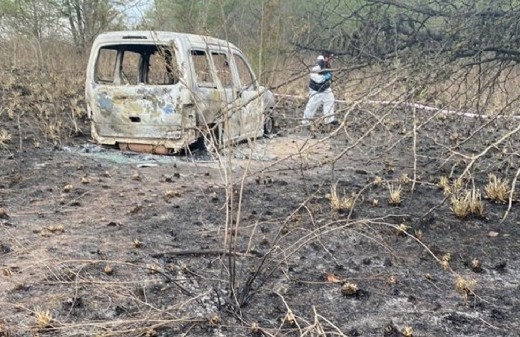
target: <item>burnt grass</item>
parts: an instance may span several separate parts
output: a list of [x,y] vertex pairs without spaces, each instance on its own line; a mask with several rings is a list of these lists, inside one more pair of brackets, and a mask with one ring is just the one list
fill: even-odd
[[[121,152],[91,144],[88,136],[66,139],[55,145],[44,142],[36,149],[34,141],[21,137],[24,151],[20,151],[16,122],[1,115],[2,125],[12,133],[12,142],[2,150],[0,169],[0,336],[272,336],[411,336],[405,328],[413,328],[413,336],[517,336],[520,330],[519,247],[519,224],[516,200],[504,220],[509,205],[483,198],[486,215],[457,218],[438,184],[441,175],[455,179],[471,164],[471,155],[478,155],[516,125],[507,119],[483,119],[418,112],[415,139],[413,114],[410,110],[368,106],[358,110],[345,108],[347,127],[303,129],[297,126],[302,102],[287,102],[279,116],[279,135],[223,151],[222,164],[200,150],[196,153],[165,157]],[[475,187],[483,193],[490,172],[512,183],[518,168],[518,135],[514,135],[490,149],[471,165],[463,188]],[[354,197],[353,210],[333,211],[329,197],[334,183],[339,194]],[[388,184],[402,187],[400,204],[390,205]],[[358,287],[347,292],[347,283]],[[41,318],[46,312],[52,319]]]

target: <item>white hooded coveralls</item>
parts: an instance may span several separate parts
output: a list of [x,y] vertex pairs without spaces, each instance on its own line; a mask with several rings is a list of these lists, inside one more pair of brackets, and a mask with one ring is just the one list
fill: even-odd
[[[309,124],[319,107],[323,105],[323,116],[324,114],[326,124],[331,123],[335,121],[334,112],[334,96],[330,87],[330,86],[323,91],[317,91],[309,87],[309,99],[306,105],[304,112],[302,124]],[[319,72],[322,70],[321,64],[323,63],[324,57],[320,55],[317,60],[317,64],[311,69],[310,79],[316,83],[320,84],[325,83],[328,79],[325,74]]]

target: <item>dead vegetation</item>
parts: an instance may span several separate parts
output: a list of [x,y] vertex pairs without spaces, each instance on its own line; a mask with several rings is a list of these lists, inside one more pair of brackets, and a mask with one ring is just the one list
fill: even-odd
[[455,286],[458,292],[462,294],[465,300],[467,300],[468,296],[473,295],[476,288],[477,283],[476,280],[467,277],[457,276],[455,282]]
[[402,187],[403,186],[399,185],[396,187],[392,184],[390,183],[386,186],[388,186],[389,198],[389,204],[393,206],[397,206],[401,203],[402,199],[401,198]]
[[493,201],[500,203],[505,203],[509,201],[511,189],[509,181],[497,177],[494,173],[490,173],[488,177],[489,181],[484,188],[485,193],[487,198]]
[[481,217],[485,217],[485,208],[483,203],[481,199],[481,195],[479,191],[475,189],[470,190],[472,191],[459,191],[452,195],[450,200],[452,205],[451,209],[456,216],[463,219],[467,217],[471,214]]
[[6,130],[2,129],[1,131],[0,129],[0,147],[4,149],[8,149],[8,145],[11,141],[11,134]]
[[345,195],[342,195],[338,194],[337,189],[337,183],[336,183],[331,186],[331,192],[328,196],[330,200],[331,206],[332,209],[336,211],[351,211],[354,205],[354,197]]

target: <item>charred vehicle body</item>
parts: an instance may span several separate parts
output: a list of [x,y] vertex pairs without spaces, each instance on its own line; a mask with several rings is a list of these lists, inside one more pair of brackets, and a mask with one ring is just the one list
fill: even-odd
[[210,140],[217,145],[258,137],[271,132],[273,127],[271,114],[274,103],[273,93],[259,85],[256,77],[243,53],[230,42],[206,36],[169,32],[125,31],[104,33],[98,36],[93,44],[87,69],[85,90],[88,115],[91,121],[91,135],[100,144],[117,145],[121,148],[158,153],[173,153],[203,139]]

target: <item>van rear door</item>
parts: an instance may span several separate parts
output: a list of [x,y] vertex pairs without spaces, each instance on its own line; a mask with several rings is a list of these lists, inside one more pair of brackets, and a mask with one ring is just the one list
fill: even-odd
[[183,127],[195,126],[195,121],[183,121],[182,113],[179,108],[182,90],[187,90],[179,83],[180,75],[178,63],[173,48],[151,44],[115,44],[101,47],[97,56],[94,81],[92,90],[94,103],[91,107],[93,123],[96,133],[101,137],[133,139],[178,139],[182,137]]

